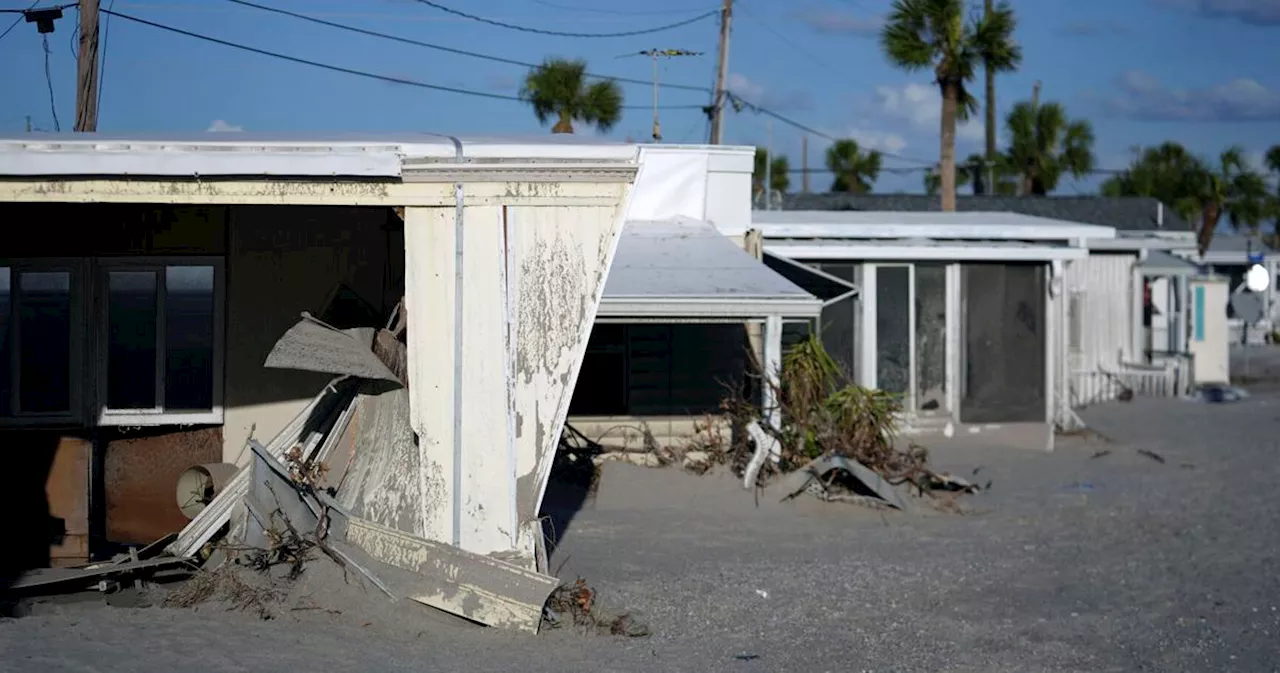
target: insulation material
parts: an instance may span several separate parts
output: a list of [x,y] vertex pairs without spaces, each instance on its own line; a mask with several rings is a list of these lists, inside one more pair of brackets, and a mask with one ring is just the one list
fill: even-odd
[[961,397],[960,421],[964,423],[983,423],[1046,422],[1046,296],[1044,264],[965,264],[962,268],[964,310],[964,387]]

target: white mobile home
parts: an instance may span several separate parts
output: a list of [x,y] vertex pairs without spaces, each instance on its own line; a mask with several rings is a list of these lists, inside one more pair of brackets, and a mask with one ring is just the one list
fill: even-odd
[[1115,229],[1005,213],[958,213],[755,211],[752,226],[763,233],[765,254],[805,265],[856,285],[858,296],[824,308],[820,329],[826,347],[859,384],[902,394],[911,429],[948,435],[1010,429],[1030,430],[1051,447],[1053,425],[1065,400],[1065,303],[1063,295],[1064,264],[1087,256],[1086,240],[1114,237]]

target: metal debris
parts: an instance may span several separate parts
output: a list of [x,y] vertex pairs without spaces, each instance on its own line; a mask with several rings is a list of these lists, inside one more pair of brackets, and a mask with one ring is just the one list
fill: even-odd
[[[842,456],[830,455],[815,460],[782,478],[779,482],[784,494],[784,500],[788,500],[808,490],[824,500],[852,500],[867,503],[866,496],[873,495],[885,504],[900,510],[905,510],[907,505],[893,485],[869,468],[854,460]],[[867,489],[870,493],[839,493],[833,491],[834,478],[828,478],[835,470],[849,475]]]

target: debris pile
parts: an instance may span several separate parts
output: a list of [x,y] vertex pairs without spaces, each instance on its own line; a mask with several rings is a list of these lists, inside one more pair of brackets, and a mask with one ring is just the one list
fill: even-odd
[[[403,301],[384,328],[339,329],[307,314],[281,337],[267,358],[264,366],[327,373],[334,376],[290,423],[266,444],[249,439],[249,463],[192,510],[191,522],[181,531],[131,556],[108,563],[27,578],[23,587],[100,584],[159,568],[200,568],[183,587],[165,597],[165,605],[184,607],[215,604],[269,618],[300,610],[338,613],[351,609],[377,611],[373,605],[421,604],[486,625],[536,632],[542,623],[544,607],[560,581],[540,572],[546,556],[480,555],[424,536],[423,507],[427,494],[418,476],[422,458],[410,421]],[[624,616],[608,630],[634,631]],[[342,592],[355,586],[363,601]]]
[[550,627],[557,628],[567,626],[575,627],[586,633],[632,637],[644,637],[652,634],[650,629],[644,624],[636,620],[628,613],[612,614],[599,608],[596,602],[596,592],[586,584],[585,580],[579,578],[574,583],[562,585],[551,594],[544,612],[544,620]]
[[[897,441],[897,416],[902,410],[898,396],[846,383],[846,377],[814,335],[792,347],[784,357],[777,396],[781,423],[775,427],[764,421],[770,414],[742,398],[731,398],[725,405],[734,416],[735,427],[755,426],[779,443],[781,454],[774,470],[787,476],[784,481],[785,500],[808,491],[826,501],[838,500],[905,510],[907,502],[901,497],[899,486],[918,497],[940,497],[943,509],[951,509],[955,494],[980,492],[983,488],[962,479],[930,469],[927,448],[911,442],[904,450]],[[755,484],[761,485],[771,469],[766,462],[753,481],[743,458],[754,452],[745,433],[741,433],[731,454],[735,468]]]

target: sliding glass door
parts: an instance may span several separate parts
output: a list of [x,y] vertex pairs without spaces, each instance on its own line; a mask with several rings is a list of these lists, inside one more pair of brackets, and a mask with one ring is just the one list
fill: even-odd
[[891,263],[870,265],[875,278],[874,342],[874,385],[879,389],[902,396],[904,408],[914,415],[942,415],[949,411],[947,365],[949,353],[947,343],[948,316],[947,307],[948,269],[945,263],[901,264]]

